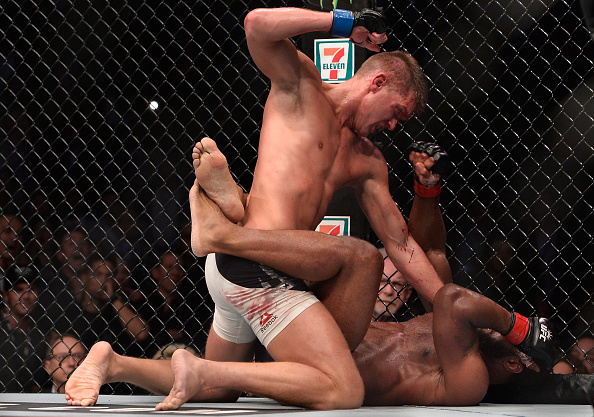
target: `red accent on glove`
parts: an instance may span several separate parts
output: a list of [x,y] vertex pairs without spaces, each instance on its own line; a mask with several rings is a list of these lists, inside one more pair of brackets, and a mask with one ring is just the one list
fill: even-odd
[[513,324],[512,328],[504,337],[513,344],[517,345],[524,341],[528,332],[530,324],[527,318],[518,313],[514,313],[515,320]]
[[419,183],[417,180],[414,180],[414,190],[417,195],[423,198],[433,198],[438,196],[441,192],[441,181],[436,184],[435,186],[428,188]]

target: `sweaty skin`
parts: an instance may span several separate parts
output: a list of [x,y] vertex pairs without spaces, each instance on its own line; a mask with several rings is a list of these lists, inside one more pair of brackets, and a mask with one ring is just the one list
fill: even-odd
[[[246,39],[253,61],[272,84],[265,107],[253,184],[246,203],[243,225],[224,239],[216,233],[213,252],[231,254],[258,262],[308,281],[318,277],[316,294],[322,303],[315,303],[299,314],[267,346],[276,363],[270,364],[253,364],[253,343],[233,343],[210,331],[205,351],[207,361],[190,357],[182,352],[173,356],[169,373],[163,372],[163,383],[156,388],[173,387],[157,410],[176,409],[185,401],[234,400],[243,391],[271,398],[283,403],[317,409],[357,408],[363,399],[363,385],[351,355],[352,348],[346,341],[354,338],[356,347],[368,326],[381,272],[380,253],[367,242],[347,237],[322,245],[320,240],[331,237],[313,231],[324,215],[334,193],[345,185],[353,187],[363,210],[392,260],[423,297],[431,302],[443,285],[424,253],[409,234],[406,223],[389,192],[387,166],[382,154],[366,137],[383,129],[394,130],[398,122],[408,119],[416,106],[413,93],[401,94],[384,70],[375,70],[338,85],[324,84],[313,62],[296,48],[289,38],[307,32],[328,31],[332,24],[332,14],[302,9],[254,9],[245,18]],[[134,358],[125,358],[133,373],[103,372],[104,381],[123,380],[143,386],[150,382],[138,376],[160,365],[147,361],[133,369]],[[198,209],[192,216],[192,248],[196,255],[210,252],[193,236],[208,229],[198,225],[201,215]],[[210,172],[225,173],[223,158],[216,158],[203,166]],[[212,196],[220,205],[227,218],[237,219],[223,200],[233,196],[234,191],[219,200],[211,188]],[[386,41],[386,35],[360,32],[371,40],[368,49],[378,50],[376,43]],[[217,154],[211,143],[198,152],[194,160]],[[217,181],[233,188],[226,175],[216,175]],[[331,245],[336,257],[319,256]],[[356,337],[349,337],[349,327],[355,329]],[[328,266],[332,259],[337,260],[336,269]],[[197,183],[206,178],[196,171]],[[253,235],[251,239],[242,238],[248,230]],[[72,384],[72,392],[85,384]],[[297,251],[286,249],[288,240]],[[81,395],[75,395],[72,401],[81,401]],[[209,194],[208,184],[203,183],[205,191]],[[193,167],[197,170],[206,159]],[[370,312],[358,315],[360,309]],[[253,260],[248,253],[258,254]]]
[[[372,322],[368,331],[363,341],[354,352],[353,356],[363,379],[366,390],[364,405],[384,405],[423,404],[427,405],[435,402],[436,389],[439,385],[443,374],[434,346],[432,332],[433,314],[429,313],[423,316],[401,323],[392,323]],[[430,387],[426,390],[418,389],[421,387]]]
[[416,105],[413,91],[402,94],[398,90],[388,88],[388,76],[382,72],[356,76],[341,84],[328,84],[323,82],[313,61],[295,48],[288,38],[297,34],[319,30],[329,30],[328,15],[319,14],[319,21],[314,18],[300,19],[300,14],[309,12],[299,9],[253,10],[245,19],[246,37],[251,56],[258,67],[272,82],[265,106],[254,179],[247,201],[243,226],[257,229],[314,230],[325,214],[334,193],[347,185],[354,189],[360,205],[393,262],[424,299],[431,303],[436,292],[443,285],[422,250],[410,236],[404,219],[390,195],[386,162],[380,150],[367,139],[368,135],[385,129],[394,130],[399,122],[410,118]]

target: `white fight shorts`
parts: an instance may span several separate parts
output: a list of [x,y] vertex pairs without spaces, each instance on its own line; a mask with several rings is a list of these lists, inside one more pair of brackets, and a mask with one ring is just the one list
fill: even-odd
[[319,301],[303,281],[263,265],[230,255],[208,254],[205,269],[206,280],[209,292],[215,304],[215,311],[213,321],[213,330],[223,339],[233,343],[248,343],[258,338],[265,347],[293,320],[307,308]]

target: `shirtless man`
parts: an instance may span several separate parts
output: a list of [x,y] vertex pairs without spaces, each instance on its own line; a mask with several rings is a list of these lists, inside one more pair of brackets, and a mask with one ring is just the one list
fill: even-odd
[[[542,333],[540,325],[516,328],[511,318],[518,318],[488,299],[449,283],[435,297],[435,318],[431,314],[403,323],[374,323],[354,355],[365,384],[365,404],[426,404],[469,405],[480,401],[489,383],[503,382],[513,373],[523,370],[522,360],[533,369],[538,369],[526,356],[521,354],[499,335],[487,333],[486,338],[492,338],[499,344],[492,350],[478,350],[478,326],[491,326],[503,332],[510,330],[516,344],[521,342],[546,367],[550,366],[548,348],[534,343]],[[275,367],[282,373],[287,364],[280,363],[258,364],[224,363],[201,360],[182,350],[175,354],[172,362],[123,357],[114,353],[107,343],[99,343],[93,347],[86,360],[67,384],[67,398],[79,397],[97,399],[98,388],[104,383],[126,381],[158,393],[167,392],[174,380],[195,392],[193,399],[219,401],[236,398],[223,396],[230,389],[264,393],[263,387],[257,392],[257,381],[250,382],[240,372],[254,376],[255,367],[263,369]],[[269,243],[267,239],[258,240],[262,232],[234,225],[225,219],[219,208],[201,192],[196,184],[190,192],[191,211],[194,218],[193,243],[208,250],[239,238],[247,248]],[[449,274],[449,266],[445,257],[445,229],[436,197],[422,198],[417,196],[411,214],[410,227],[441,274]],[[275,244],[287,250],[304,238],[308,244],[293,248],[303,256],[311,255],[309,244],[316,250],[326,250],[339,258],[345,254],[333,243],[357,241],[319,234],[320,241],[314,241],[309,233],[279,231],[271,236],[284,235]],[[345,318],[357,319],[350,311],[359,304],[367,304],[370,313],[376,294],[345,299],[339,281],[330,281],[339,297],[322,299],[339,322],[346,323]],[[435,178],[427,168],[433,164],[433,159],[415,152],[415,169],[421,181],[434,182]],[[359,258],[357,251],[345,255]],[[506,352],[491,358],[492,352]],[[288,255],[287,265],[291,266],[292,261]],[[348,309],[335,308],[342,305]],[[520,319],[516,323],[527,323]],[[368,315],[361,321],[368,321]]]
[[[557,337],[550,333],[546,319],[530,318],[521,336],[515,337],[520,322],[527,323],[518,313],[511,313],[490,299],[467,289],[449,283],[439,290],[434,300],[433,312],[401,323],[372,322],[364,339],[353,354],[365,386],[365,405],[475,405],[483,399],[490,384],[502,384],[511,381],[514,375],[529,369],[536,371],[551,370],[556,354]],[[451,281],[451,272],[446,255],[446,231],[439,205],[438,191],[431,197],[415,184],[416,193],[409,219],[409,229],[445,282]],[[409,157],[420,180],[434,182],[435,178],[422,167],[431,159],[426,153],[412,151]],[[510,321],[515,316],[513,327]],[[427,197],[419,196],[419,192]]]
[[[229,176],[225,176],[226,164],[214,141],[204,139],[195,149],[194,163],[198,183],[232,221],[241,221],[254,244],[247,248],[236,230],[222,245],[220,238],[209,246],[198,238],[202,233],[193,229],[192,248],[198,257],[210,253],[206,268],[209,290],[217,306],[205,352],[206,361],[196,361],[180,352],[171,359],[175,382],[168,397],[156,409],[175,409],[188,400],[235,399],[241,390],[272,398],[284,403],[319,409],[359,407],[363,399],[363,384],[350,354],[367,332],[373,304],[359,303],[360,298],[375,300],[383,262],[376,249],[366,242],[348,238],[328,239],[313,231],[323,217],[334,192],[345,186],[353,187],[364,212],[393,262],[429,304],[443,284],[421,249],[409,234],[407,225],[389,193],[386,160],[366,136],[384,129],[394,130],[398,123],[423,110],[427,95],[426,79],[416,61],[405,52],[383,53],[370,57],[352,79],[336,86],[323,83],[314,62],[297,50],[289,38],[306,32],[327,31],[350,38],[355,43],[376,52],[386,39],[383,17],[372,11],[354,15],[341,9],[328,13],[294,8],[256,9],[245,16],[246,39],[253,61],[271,81],[260,137],[258,161],[250,194],[246,199]],[[70,404],[91,404],[96,401],[95,386],[88,392],[80,385],[68,382],[67,395]],[[270,364],[240,363],[252,360],[256,334],[277,362]],[[316,299],[302,280],[316,282]],[[213,370],[220,378],[216,381],[202,379]],[[204,198],[196,185],[190,199]],[[351,314],[328,313],[332,306]],[[328,291],[334,281],[342,291]],[[192,224],[198,226],[197,215],[193,212]]]

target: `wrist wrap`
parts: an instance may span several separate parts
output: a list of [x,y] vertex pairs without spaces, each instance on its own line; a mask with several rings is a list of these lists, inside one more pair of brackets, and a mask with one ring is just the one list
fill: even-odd
[[354,21],[354,16],[351,11],[340,9],[335,9],[332,11],[333,15],[333,20],[331,30],[330,32],[332,36],[348,38],[352,32]]
[[526,337],[529,330],[530,325],[528,319],[520,314],[516,313],[512,313],[512,324],[510,329],[507,334],[503,335],[510,342],[515,345],[518,345],[524,341]]
[[417,195],[423,198],[433,198],[438,196],[441,192],[441,180],[435,186],[428,188],[420,184],[415,178],[414,183],[414,190]]

